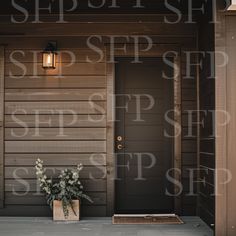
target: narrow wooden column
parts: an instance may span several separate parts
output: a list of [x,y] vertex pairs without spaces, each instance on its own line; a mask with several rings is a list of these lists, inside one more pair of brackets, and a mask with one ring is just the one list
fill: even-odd
[[4,204],[4,124],[3,126],[4,122],[4,46],[1,46],[0,44],[0,208],[3,208]]
[[[115,126],[114,122],[115,116],[115,101],[113,96],[115,95],[115,67],[114,63],[108,63],[108,61],[106,66],[107,86],[107,142],[106,146],[107,150],[107,216],[112,216],[115,212],[114,213],[115,195],[115,181],[114,176],[115,178],[115,155],[114,144]],[[106,48],[106,61],[110,60],[109,59],[108,48]]]
[[[174,136],[175,134],[174,143],[174,162],[175,174],[174,179],[180,183],[182,183],[182,173],[181,175],[182,169],[182,160],[181,162],[182,156],[182,145],[181,132],[179,133],[180,128],[182,127],[181,110],[181,83],[180,56],[176,56],[174,60],[175,67],[174,70],[174,113],[175,127],[175,131]],[[182,190],[176,185],[175,186],[175,195],[176,193],[175,202],[175,213],[181,215],[182,211],[181,202],[181,196],[183,195],[178,193]]]

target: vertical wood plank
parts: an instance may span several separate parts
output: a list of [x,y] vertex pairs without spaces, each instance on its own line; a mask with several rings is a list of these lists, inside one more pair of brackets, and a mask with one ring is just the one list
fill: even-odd
[[[216,200],[215,227],[215,232],[216,236],[220,236],[227,235],[227,184],[220,184],[225,182],[227,178],[226,173],[222,171],[219,171],[216,176],[215,185],[216,192],[221,193],[221,194],[215,196]],[[225,115],[221,112],[216,112],[215,123],[216,138],[215,142],[216,152],[216,169],[227,169],[227,126],[217,125],[225,122]],[[215,72],[216,79],[215,82],[215,111],[227,111],[226,94],[227,96],[226,84],[226,80],[227,76],[226,67],[217,67],[216,65]],[[226,40],[225,33],[225,15],[217,13],[217,20],[221,23],[215,24],[215,51],[226,52],[225,44]],[[215,65],[220,64],[222,59],[220,56],[215,56]]]
[[4,126],[3,128],[4,120],[4,63],[4,46],[1,46],[0,44],[0,208],[3,208],[4,206]]
[[[201,167],[200,166],[200,69],[198,65],[197,67],[197,101],[197,135],[197,168]],[[200,200],[200,196],[198,193],[197,200],[197,208],[196,212],[198,216],[200,215],[200,211],[199,204]],[[197,182],[197,193],[201,192],[200,191],[200,182]],[[200,177],[200,172],[201,171],[197,170],[197,178],[199,181]],[[199,61],[199,56],[197,56],[197,61]]]
[[227,72],[226,85],[226,99],[227,111],[230,116],[230,121],[227,125],[227,132],[226,136],[227,140],[226,148],[227,152],[227,170],[231,174],[232,180],[226,184],[227,188],[227,194],[226,198],[227,204],[227,236],[236,236],[236,208],[235,204],[236,194],[236,187],[235,189],[236,181],[236,171],[235,173],[236,165],[236,157],[235,159],[236,147],[235,143],[236,135],[236,92],[235,94],[236,82],[235,78],[236,70],[235,66],[236,56],[236,44],[235,40],[236,30],[235,26],[236,24],[236,15],[233,16],[227,16],[225,20],[226,30],[226,51],[229,60],[226,69],[227,67],[226,74]]
[[[181,169],[182,163],[181,158],[182,154],[182,150],[181,145],[182,147],[182,141],[181,137],[182,137],[181,133],[179,133],[179,127],[182,127],[181,116],[181,68],[180,56],[178,54],[178,56],[174,58],[174,65],[175,63],[174,72],[174,118],[175,122],[174,141],[174,165],[175,171],[174,176],[175,180],[181,183],[182,181],[182,177],[181,173],[182,167]],[[181,214],[181,208],[182,210],[181,203],[181,194],[178,194],[180,190],[178,186],[176,184],[175,187],[175,195],[176,193],[175,200],[175,213],[177,214]]]
[[[116,169],[115,162],[114,141],[115,126],[114,122],[115,116],[115,100],[113,95],[115,95],[115,84],[115,77],[114,64],[112,63],[107,63],[107,146],[107,199],[107,216],[110,216],[114,214],[115,189],[115,182],[114,178],[115,174],[115,167]],[[106,49],[106,56],[108,62],[108,59],[109,55],[107,52],[110,50]]]

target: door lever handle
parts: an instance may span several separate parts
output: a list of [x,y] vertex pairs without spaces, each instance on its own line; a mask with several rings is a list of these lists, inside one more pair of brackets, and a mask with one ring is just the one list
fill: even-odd
[[118,150],[122,150],[123,148],[122,144],[118,144],[117,147]]

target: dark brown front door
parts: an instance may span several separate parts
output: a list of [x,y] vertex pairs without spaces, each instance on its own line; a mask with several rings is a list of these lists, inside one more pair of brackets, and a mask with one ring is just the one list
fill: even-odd
[[173,212],[173,197],[167,195],[166,191],[173,193],[170,182],[166,176],[169,169],[173,168],[173,138],[167,136],[173,135],[173,123],[172,119],[173,113],[173,79],[165,79],[164,75],[170,77],[173,72],[170,66],[164,64],[162,58],[142,58],[143,63],[131,63],[134,58],[118,58],[118,63],[116,63],[116,122],[115,141],[117,178],[115,188],[115,213],[132,214],[145,213],[169,213]]

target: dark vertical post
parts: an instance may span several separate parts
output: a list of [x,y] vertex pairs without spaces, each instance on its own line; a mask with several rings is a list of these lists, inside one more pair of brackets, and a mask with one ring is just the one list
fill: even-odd
[[[181,133],[179,134],[178,135],[179,129],[178,127],[181,127],[182,123],[181,118],[181,80],[180,59],[180,55],[178,55],[174,60],[175,65],[174,74],[174,115],[175,125],[174,156],[174,168],[179,171],[175,171],[175,180],[179,182],[182,182],[181,172],[182,170],[181,165],[182,167],[181,158],[182,153],[181,146],[182,146]],[[182,210],[181,203],[181,195],[178,194],[180,190],[178,186],[175,185],[175,192],[177,195],[175,198],[175,213],[180,214],[181,214],[181,208]]]
[[3,208],[4,204],[4,46],[0,46],[0,208]]

